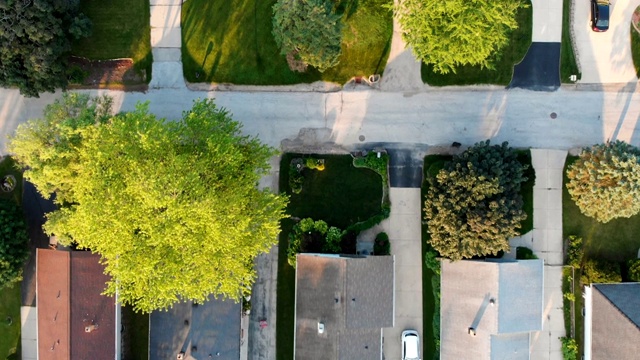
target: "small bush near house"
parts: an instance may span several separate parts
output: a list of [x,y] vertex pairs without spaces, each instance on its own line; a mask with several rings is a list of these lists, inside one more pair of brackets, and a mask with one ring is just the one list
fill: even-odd
[[629,279],[630,280],[636,282],[640,282],[640,259],[635,259],[633,260],[629,260],[627,264],[628,266],[628,271],[627,275]]
[[13,202],[9,200],[0,199],[0,229],[3,229],[0,233],[0,289],[22,279],[22,272],[23,264],[29,254],[27,230],[23,214],[19,207]]
[[583,242],[582,238],[578,237],[574,235],[570,235],[568,241],[567,264],[577,269],[580,268],[584,257]]
[[390,243],[388,235],[384,232],[381,232],[376,236],[374,244],[374,254],[377,255],[390,255]]
[[560,339],[562,343],[562,351],[564,360],[577,360],[578,350],[578,348],[576,340],[572,338],[568,337],[561,337]]
[[353,163],[355,167],[364,167],[369,168],[373,170],[377,173],[386,178],[387,174],[388,154],[383,152],[380,153],[380,157],[378,157],[378,152],[373,151],[362,157],[355,157]]
[[531,259],[538,259],[538,257],[534,254],[532,250],[526,247],[517,247],[516,250],[516,259],[522,260]]
[[322,159],[311,158],[307,158],[305,162],[305,166],[310,169],[315,170],[322,171],[325,169],[324,160]]
[[622,282],[620,266],[617,262],[608,261],[599,259],[588,259],[583,264],[581,282],[586,285],[592,283],[617,283]]

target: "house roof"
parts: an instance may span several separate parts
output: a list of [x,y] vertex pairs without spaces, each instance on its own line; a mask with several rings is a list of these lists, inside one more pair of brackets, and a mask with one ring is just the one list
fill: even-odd
[[69,252],[38,249],[36,257],[36,277],[38,336],[38,358],[42,360],[65,360],[70,359],[70,331],[69,327],[70,317],[70,271]]
[[149,359],[176,359],[177,354],[184,350],[187,360],[200,359],[207,359],[210,353],[215,360],[236,360],[240,358],[241,325],[241,317],[242,307],[241,303],[230,300],[221,300],[210,296],[209,300],[196,306],[191,302],[176,303],[172,308],[166,311],[153,311],[150,316]]
[[[116,309],[115,298],[101,295],[105,288],[105,284],[111,278],[104,274],[104,266],[99,263],[100,256],[86,251],[73,251],[71,255],[71,344],[71,359],[115,359],[115,315]],[[85,331],[87,327],[91,328],[90,332]]]
[[[59,359],[85,359],[108,360],[116,358],[116,306],[114,298],[101,295],[109,276],[104,275],[104,267],[99,262],[99,255],[81,251],[58,251],[46,249],[37,249],[37,302],[38,324],[38,356],[40,360]],[[90,326],[90,332],[85,331],[86,326]]]
[[[299,254],[297,258],[296,273],[296,324],[295,349],[296,359],[381,359],[381,332],[383,327],[392,327],[394,323],[394,258],[390,256],[358,257],[343,257],[318,254]],[[323,323],[325,330],[321,335],[318,330],[318,323]]]
[[[483,359],[518,359],[521,354],[529,355],[529,332],[542,330],[543,284],[543,262],[539,260],[522,260],[510,262],[480,261],[467,260],[454,262],[446,260],[442,262],[441,281],[441,360],[466,358]],[[469,333],[469,328],[475,328],[475,337]]]
[[592,300],[591,341],[592,359],[618,359],[622,360],[638,358],[638,344],[640,344],[640,283],[621,283],[619,284],[592,284]]

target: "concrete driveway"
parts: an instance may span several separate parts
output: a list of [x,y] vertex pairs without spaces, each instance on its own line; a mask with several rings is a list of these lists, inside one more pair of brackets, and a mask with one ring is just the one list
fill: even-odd
[[631,55],[630,40],[630,22],[634,9],[640,4],[640,0],[613,0],[610,6],[610,27],[608,31],[601,33],[597,33],[591,30],[590,21],[590,0],[573,0],[572,14],[573,18],[572,29],[574,36],[577,57],[582,76],[580,83],[625,83],[637,81],[635,70]]

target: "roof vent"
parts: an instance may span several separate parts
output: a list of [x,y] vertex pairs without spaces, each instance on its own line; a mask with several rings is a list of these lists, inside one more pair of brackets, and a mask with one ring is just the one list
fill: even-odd
[[469,327],[468,330],[468,334],[470,334],[472,336],[476,336],[476,329],[472,327]]
[[98,327],[98,325],[96,324],[91,324],[93,325],[85,326],[85,332],[88,333],[89,333],[97,329]]
[[183,352],[181,352],[177,354],[177,360],[184,360],[185,356],[185,353]]
[[318,332],[319,334],[323,334],[325,330],[325,324],[322,322],[318,322]]
[[495,299],[493,298],[490,299],[490,304],[491,306],[495,306]]

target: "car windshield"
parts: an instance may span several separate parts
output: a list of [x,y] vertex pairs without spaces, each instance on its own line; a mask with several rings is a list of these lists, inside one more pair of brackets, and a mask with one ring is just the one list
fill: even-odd
[[405,347],[406,354],[406,358],[409,359],[418,359],[418,340],[417,336],[413,335],[408,335],[405,338],[406,349]]

